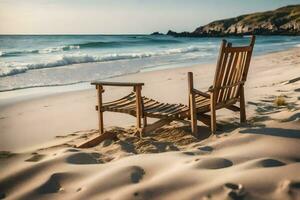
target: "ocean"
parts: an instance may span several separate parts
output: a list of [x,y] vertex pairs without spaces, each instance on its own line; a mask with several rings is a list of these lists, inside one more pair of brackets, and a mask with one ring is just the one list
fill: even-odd
[[[103,79],[133,73],[145,71],[187,66],[195,64],[216,62],[220,44],[222,38],[176,38],[171,36],[159,35],[67,35],[0,35],[0,92],[35,87],[65,85],[87,82],[92,80]],[[294,36],[258,36],[255,44],[254,55],[259,55],[295,47],[300,47],[300,37]],[[227,40],[237,45],[247,44],[249,41],[249,37],[228,37]]]

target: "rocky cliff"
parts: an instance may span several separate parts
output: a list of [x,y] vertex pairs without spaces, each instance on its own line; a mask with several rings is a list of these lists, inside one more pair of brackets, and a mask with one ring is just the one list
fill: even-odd
[[300,5],[291,5],[276,9],[276,10],[243,15],[233,18],[225,19],[212,22],[204,26],[198,27],[195,31],[191,32],[184,32],[178,33],[170,30],[167,35],[186,37],[217,36],[236,35],[247,35],[251,34],[262,35],[300,35]]

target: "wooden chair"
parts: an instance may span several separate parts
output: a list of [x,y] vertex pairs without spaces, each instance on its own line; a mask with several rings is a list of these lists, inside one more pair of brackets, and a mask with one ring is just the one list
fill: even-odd
[[[95,81],[90,84],[97,86],[96,87],[97,91],[97,95],[98,105],[95,107],[98,112],[99,135],[77,146],[82,148],[94,146],[106,139],[115,137],[108,132],[104,132],[103,125],[103,112],[108,111],[114,112],[125,113],[136,117],[136,132],[140,134],[140,137],[142,137],[144,133],[149,132],[165,125],[177,119],[187,119],[189,112],[189,107],[185,105],[181,104],[175,104],[161,103],[155,100],[146,97],[141,95],[142,85],[143,87],[144,83],[122,82],[113,82]],[[104,91],[103,86],[133,87],[133,92],[122,98],[111,102],[103,103],[102,100],[102,94]],[[152,124],[147,124],[147,117],[160,119]]]
[[[194,88],[193,83],[193,75],[190,71],[188,74],[189,94],[189,102],[191,126],[193,134],[197,134],[197,120],[201,121],[211,127],[211,132],[216,133],[216,110],[223,108],[226,108],[233,111],[240,111],[240,119],[241,123],[246,122],[245,100],[244,91],[244,85],[246,80],[255,41],[255,36],[251,36],[251,41],[249,46],[233,47],[231,43],[227,43],[227,41],[223,39],[221,46],[218,60],[213,84],[207,92],[202,92]],[[239,101],[239,107],[235,105]],[[205,113],[210,112],[210,116]]]
[[[231,44],[223,40],[217,65],[217,69],[213,86],[206,92],[197,91],[193,86],[193,76],[191,72],[188,73],[189,93],[189,106],[181,104],[174,104],[162,103],[147,97],[141,95],[142,87],[144,83],[95,81],[90,84],[97,86],[97,97],[98,105],[95,107],[98,112],[99,135],[77,146],[82,148],[96,145],[105,139],[115,137],[110,132],[104,132],[103,125],[103,112],[107,111],[125,113],[136,117],[136,129],[141,138],[145,132],[149,132],[165,125],[175,120],[181,120],[190,119],[193,134],[197,135],[197,119],[212,127],[211,128],[213,134],[216,130],[216,110],[222,108],[227,108],[234,111],[240,111],[241,115],[241,123],[246,121],[244,91],[243,86],[246,80],[248,70],[255,39],[253,35],[250,46],[240,47],[231,47]],[[102,102],[103,86],[133,87],[133,92],[124,97],[114,101],[105,103]],[[160,119],[152,124],[147,124],[147,117]],[[233,104],[240,102],[240,108]],[[211,112],[211,116],[206,115],[207,112]]]

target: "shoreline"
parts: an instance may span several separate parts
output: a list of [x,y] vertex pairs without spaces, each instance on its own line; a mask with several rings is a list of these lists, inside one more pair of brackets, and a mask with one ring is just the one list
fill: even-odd
[[[85,90],[90,90],[94,87],[90,86],[91,81],[81,81],[81,82],[65,84],[57,85],[33,86],[29,86],[24,88],[20,88],[8,89],[0,92],[0,110],[2,106],[6,106],[6,104],[10,104],[24,100],[28,100],[38,98],[42,98],[51,95],[55,95],[57,94],[73,92]],[[216,61],[208,62],[206,63],[187,65],[183,64],[179,66],[172,67],[168,67],[156,70],[155,68],[160,68],[158,67],[154,67],[149,69],[145,68],[140,70],[141,71],[126,74],[118,75],[98,80],[108,81],[118,79],[129,76],[134,75],[146,73],[156,72],[168,70],[174,70],[182,68],[192,68],[198,66],[209,65],[216,64]],[[263,54],[253,56],[253,59],[259,57],[263,56],[270,55],[282,52],[287,52],[296,50],[300,47],[291,47],[284,50],[274,50],[274,52],[270,52]],[[75,65],[83,65],[81,64],[72,64]],[[40,92],[42,94],[36,94]],[[92,63],[95,64],[97,63]],[[39,70],[41,69],[36,69]]]

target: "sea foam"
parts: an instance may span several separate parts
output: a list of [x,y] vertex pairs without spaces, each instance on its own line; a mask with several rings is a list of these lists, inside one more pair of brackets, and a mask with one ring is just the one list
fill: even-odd
[[[9,63],[1,64],[0,73],[0,77],[9,76],[25,72],[29,70],[47,68],[57,67],[75,64],[85,63],[100,62],[120,60],[131,59],[146,58],[148,57],[159,56],[175,54],[186,53],[192,52],[201,51],[201,47],[193,46],[188,47],[172,49],[154,52],[132,53],[119,53],[107,54],[99,56],[93,55],[75,53],[77,54],[70,54],[57,56],[55,60],[42,63],[24,63],[20,64],[16,63]],[[76,46],[72,48],[77,48]]]

